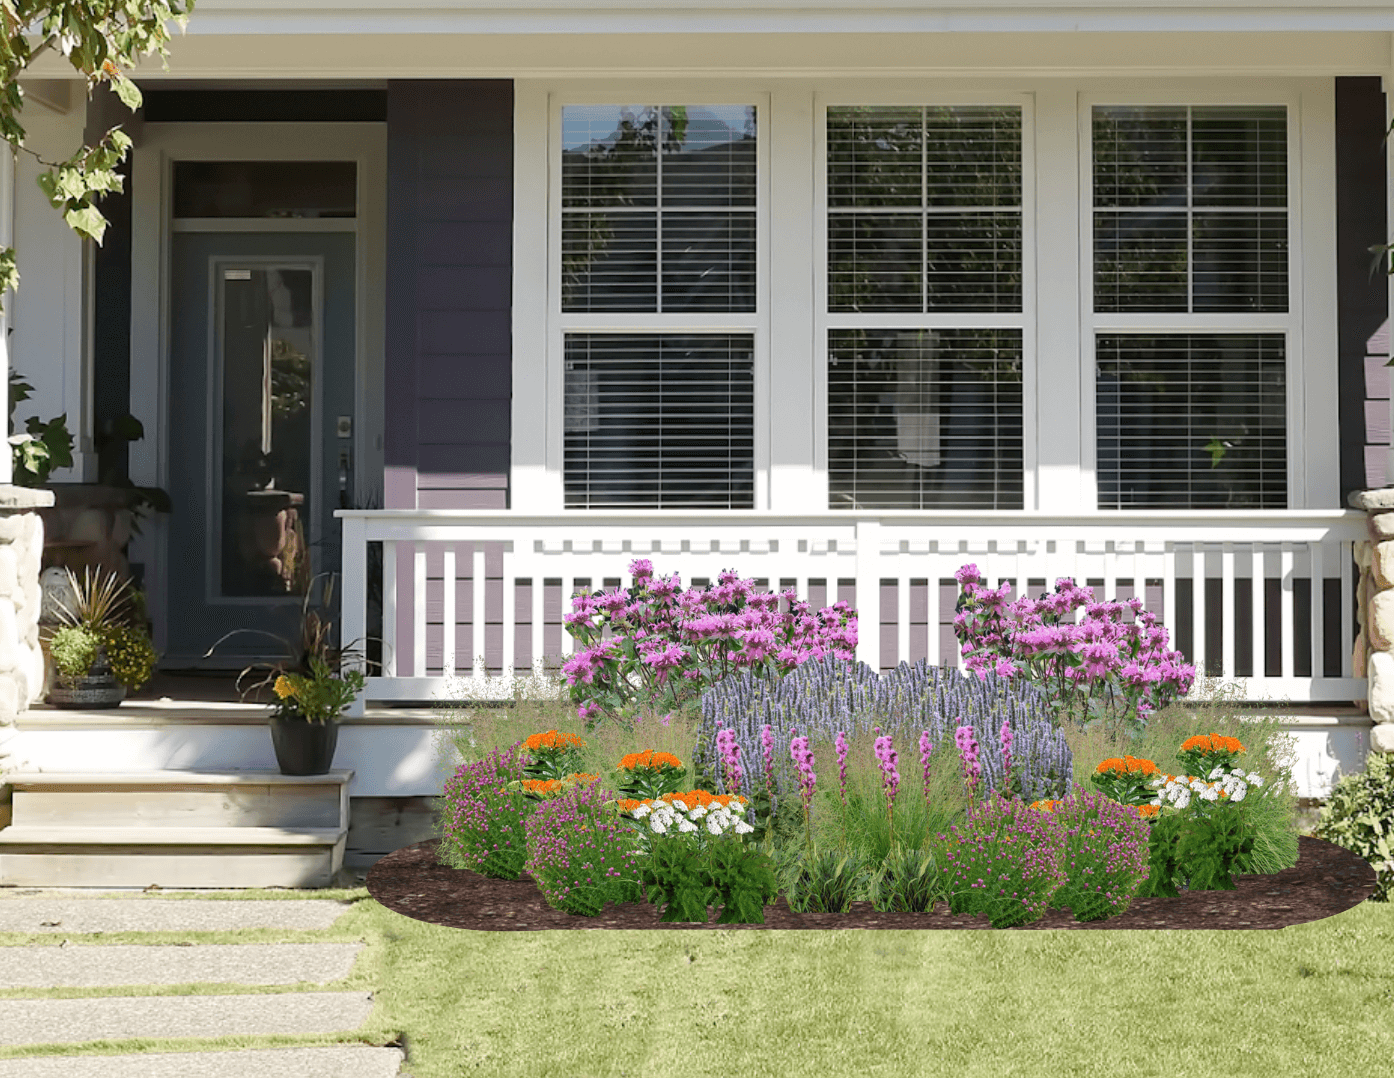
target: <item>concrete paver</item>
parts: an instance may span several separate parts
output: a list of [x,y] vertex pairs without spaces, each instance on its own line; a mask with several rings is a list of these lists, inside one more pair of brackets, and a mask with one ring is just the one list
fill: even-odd
[[187,899],[182,900],[52,897],[45,896],[0,899],[0,932],[71,935],[84,933],[233,931],[254,928],[277,928],[312,930],[329,928],[351,905],[333,900],[240,901]]
[[346,977],[363,945],[358,943],[300,943],[292,944],[232,944],[179,946],[86,944],[61,946],[0,947],[0,988],[129,986],[210,983],[250,985],[270,985],[312,982],[323,984]]
[[206,1038],[241,1035],[347,1032],[360,1028],[372,1010],[371,992],[293,992],[256,995],[120,997],[69,999],[6,999],[3,1005],[4,1021],[0,1023],[0,1044],[8,1046],[142,1038]]
[[0,1078],[397,1078],[403,1058],[401,1049],[349,1046],[314,1048],[264,1049],[201,1053],[152,1053],[74,1057],[34,1057],[0,1060]]

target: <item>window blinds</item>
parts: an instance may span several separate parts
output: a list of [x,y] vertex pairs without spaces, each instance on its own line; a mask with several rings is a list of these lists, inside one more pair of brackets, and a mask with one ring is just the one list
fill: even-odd
[[753,508],[753,338],[752,334],[572,333],[565,338],[564,502],[568,508],[726,508]]
[[1097,312],[1285,312],[1288,308],[1287,116],[1285,107],[1098,106],[1093,109],[1094,301]]
[[1286,508],[1287,494],[1285,350],[1283,334],[1224,334],[1180,333],[1164,335],[1103,334],[1098,337],[1096,397],[1098,508]]
[[831,330],[829,342],[829,479],[832,508],[922,509],[943,508],[1022,509],[1022,331],[1014,329]]

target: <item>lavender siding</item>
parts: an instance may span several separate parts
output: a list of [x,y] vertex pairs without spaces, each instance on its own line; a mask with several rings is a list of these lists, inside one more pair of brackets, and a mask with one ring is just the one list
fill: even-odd
[[388,154],[388,233],[385,468],[385,505],[390,508],[507,508],[508,496],[511,378],[512,83],[504,80],[392,81],[387,94]]
[[1381,272],[1371,273],[1371,246],[1387,242],[1385,156],[1385,105],[1379,77],[1336,78],[1336,119],[1339,399],[1342,506],[1351,491],[1385,485],[1384,454],[1390,442],[1388,406],[1390,377],[1383,365],[1389,354],[1387,279]]

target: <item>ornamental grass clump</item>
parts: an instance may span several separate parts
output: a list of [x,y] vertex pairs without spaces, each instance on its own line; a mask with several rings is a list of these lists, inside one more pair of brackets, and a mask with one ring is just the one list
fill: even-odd
[[971,807],[966,823],[936,837],[935,846],[941,855],[942,886],[948,897],[951,912],[957,915],[987,914],[993,928],[1011,927],[1039,919],[1049,906],[1050,899],[1068,878],[1061,863],[1064,830],[1052,815],[1033,810],[1024,801],[995,798]]
[[533,877],[548,904],[559,910],[584,916],[597,916],[607,903],[641,902],[639,855],[632,830],[605,804],[605,796],[595,782],[572,787],[563,794],[538,806],[524,821],[527,859],[523,867]]
[[[1022,679],[1009,680],[990,672],[984,677],[928,665],[924,660],[879,675],[867,665],[830,657],[806,662],[782,677],[761,677],[749,671],[737,672],[703,692],[693,761],[694,773],[716,782],[720,770],[715,739],[718,728],[731,729],[745,759],[760,758],[766,735],[774,747],[766,781],[770,788],[771,814],[777,814],[782,800],[797,795],[798,777],[789,749],[796,728],[814,746],[832,742],[839,731],[850,741],[879,728],[896,739],[927,735],[935,746],[952,740],[954,729],[969,725],[982,748],[979,796],[1005,789],[1027,801],[1068,794],[1074,765],[1068,741],[1050,722],[1046,697]],[[1009,732],[1010,776],[1000,729],[1006,723]]]
[[1049,812],[1060,825],[1061,864],[1066,880],[1050,899],[1051,909],[1070,908],[1078,922],[1096,921],[1124,912],[1148,875],[1150,827],[1137,811],[1109,798],[1105,793],[1080,791],[1067,798],[1053,801],[1040,811]]
[[517,879],[528,856],[524,822],[538,804],[520,788],[524,776],[517,745],[505,750],[496,750],[477,763],[461,766],[445,784],[442,795],[441,838],[438,848],[438,859],[449,867],[473,870],[490,877],[502,879]]

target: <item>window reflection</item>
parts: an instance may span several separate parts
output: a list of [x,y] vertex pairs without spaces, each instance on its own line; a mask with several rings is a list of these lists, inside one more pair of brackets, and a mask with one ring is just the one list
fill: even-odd
[[313,325],[314,271],[308,268],[227,268],[222,271],[221,368],[222,412],[221,469],[221,593],[232,598],[303,594],[311,577],[305,525],[311,506],[312,395],[316,351]]

